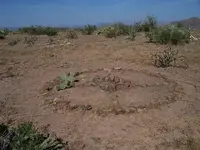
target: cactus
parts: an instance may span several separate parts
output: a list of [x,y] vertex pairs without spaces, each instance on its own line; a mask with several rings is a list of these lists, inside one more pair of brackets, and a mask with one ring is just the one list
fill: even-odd
[[59,77],[61,82],[57,87],[57,89],[58,91],[73,87],[75,86],[74,81],[75,81],[74,76],[75,76],[74,73],[70,73],[68,76],[65,74],[63,74],[63,75]]

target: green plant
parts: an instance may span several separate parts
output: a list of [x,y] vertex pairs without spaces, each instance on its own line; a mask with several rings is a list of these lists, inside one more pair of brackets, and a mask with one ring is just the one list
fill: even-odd
[[115,28],[111,26],[106,27],[102,28],[98,31],[98,33],[96,34],[101,35],[102,35],[108,38],[114,38],[112,37],[116,38],[117,34],[117,32]]
[[136,36],[136,31],[134,27],[130,26],[129,31],[129,39],[132,41],[134,41]]
[[179,22],[175,25],[177,25],[177,27],[181,28],[185,26],[181,23]]
[[173,43],[171,44],[176,45],[179,43],[188,43],[190,40],[190,30],[186,28],[182,27],[178,27],[177,25],[167,25],[169,26],[165,26],[152,29],[148,32],[145,33],[146,37],[149,38],[149,41],[152,42],[163,44]]
[[74,72],[73,74],[71,71],[69,75],[63,74],[63,75],[59,77],[61,82],[57,87],[58,92],[60,90],[62,90],[76,86],[75,85],[75,77]]
[[147,16],[143,24],[142,23],[143,29],[143,31],[148,32],[151,30],[156,28],[157,26],[157,21],[155,17],[153,16]]
[[116,35],[118,36],[119,35],[129,35],[129,26],[122,23],[116,23],[118,24],[114,24],[113,27],[114,27],[116,31]]
[[68,39],[77,39],[78,37],[77,32],[74,30],[71,29],[67,31],[65,37]]
[[83,34],[87,35],[91,35],[97,28],[95,25],[91,25],[87,24],[89,25],[85,25],[85,27],[81,30]]
[[142,26],[144,26],[142,22],[136,22],[135,24],[134,22],[134,27],[136,32],[140,32],[144,31],[144,27]]
[[7,35],[5,31],[4,30],[0,30],[0,39],[5,39],[6,35]]
[[59,150],[64,147],[64,145],[60,139],[54,139],[49,136],[46,137],[41,134],[35,130],[32,123],[28,122],[20,125],[15,128],[9,128],[8,126],[0,124],[0,136],[1,150]]

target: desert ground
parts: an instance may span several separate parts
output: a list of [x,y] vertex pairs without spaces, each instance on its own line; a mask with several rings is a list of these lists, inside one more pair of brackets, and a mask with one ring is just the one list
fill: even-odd
[[[37,40],[34,45],[30,46],[24,44],[24,35],[10,35],[4,40],[0,40],[0,122],[15,125],[24,122],[30,121],[34,123],[41,132],[47,132],[67,141],[71,150],[200,150],[200,41],[190,42],[192,43],[171,47],[179,51],[179,55],[184,56],[188,67],[185,67],[181,61],[176,67],[158,68],[153,65],[151,54],[167,49],[168,45],[161,45],[148,42],[143,33],[137,33],[136,41],[130,41],[121,36],[114,39],[109,39],[102,36],[94,35],[80,35],[78,39],[68,40],[65,38],[64,33],[61,33],[49,42],[48,36],[37,36]],[[73,71],[76,75],[75,87],[58,91],[55,89],[57,77],[65,73],[67,74]],[[20,42],[13,46],[7,44],[12,40],[18,38]],[[195,35],[199,37],[200,33]]]

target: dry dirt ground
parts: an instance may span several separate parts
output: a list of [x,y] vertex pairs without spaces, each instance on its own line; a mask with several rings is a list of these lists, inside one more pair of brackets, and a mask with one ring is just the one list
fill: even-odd
[[[94,35],[88,36],[81,36],[75,40],[67,41],[63,34],[54,38],[53,42],[49,44],[47,36],[38,36],[35,44],[29,47],[23,43],[24,38],[23,35],[11,35],[5,40],[0,40],[0,122],[7,123],[13,125],[27,121],[32,121],[41,131],[51,133],[69,142],[69,146],[71,150],[175,150],[200,150],[200,102],[200,42],[191,43],[187,45],[178,46],[173,48],[179,50],[180,54],[186,56],[189,67],[185,68],[181,67],[157,68],[152,65],[151,54],[166,49],[166,46],[164,46],[148,43],[142,34],[137,36],[136,41],[129,41],[121,37],[114,39],[107,39],[103,37]],[[74,88],[58,91],[55,90],[55,79],[64,72],[80,72],[76,77],[77,81]],[[8,42],[17,38],[21,40],[17,45],[9,46]]]

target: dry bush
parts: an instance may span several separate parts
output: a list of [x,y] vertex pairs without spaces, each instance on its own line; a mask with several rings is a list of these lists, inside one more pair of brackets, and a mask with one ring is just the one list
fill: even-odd
[[187,68],[188,66],[187,61],[186,63],[186,58],[184,56],[180,56],[178,55],[178,51],[172,50],[171,46],[169,49],[165,50],[162,52],[158,52],[154,54],[152,54],[153,62],[154,66],[159,67],[157,68],[161,67],[164,68],[172,66],[183,67]]
[[67,31],[65,37],[68,39],[77,39],[78,37],[78,35],[76,31],[71,29]]
[[11,46],[17,45],[20,41],[20,39],[17,39],[9,41],[8,45]]
[[92,35],[90,34],[94,33],[94,31],[98,28],[94,25],[88,25],[90,24],[86,25],[85,26],[83,29],[81,29],[82,34],[88,35]]
[[29,46],[30,46],[34,45],[37,40],[37,37],[35,36],[26,36],[24,40],[24,43],[28,45]]

